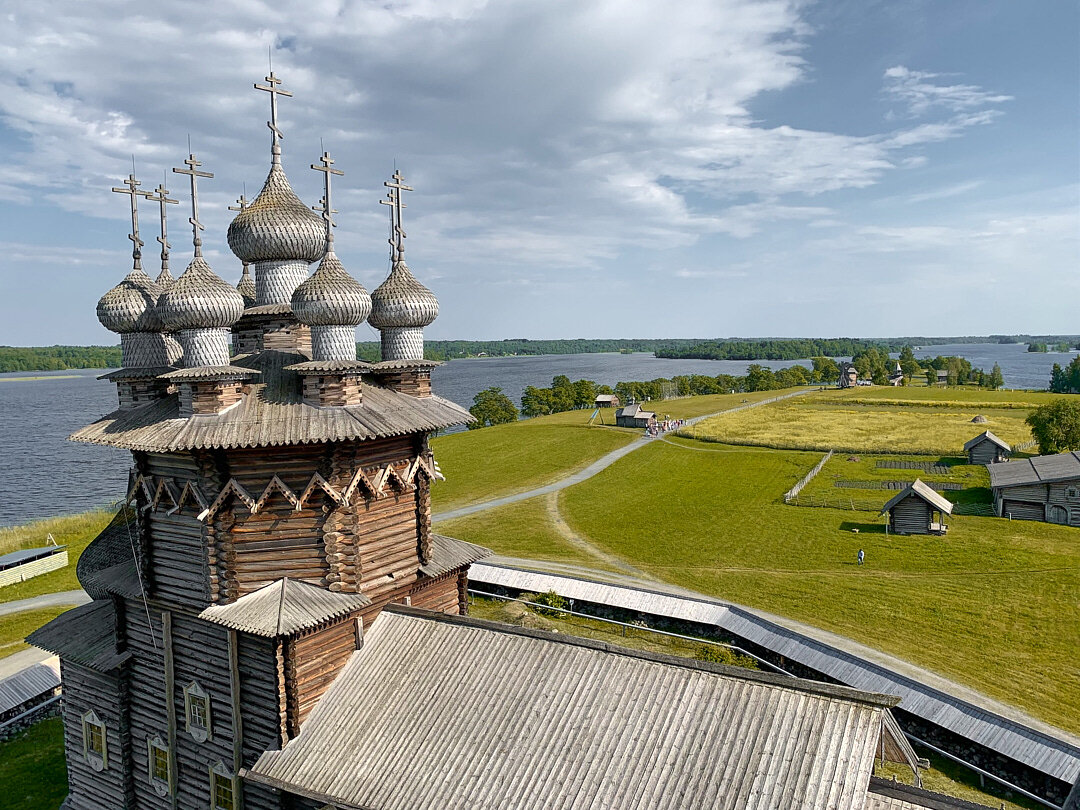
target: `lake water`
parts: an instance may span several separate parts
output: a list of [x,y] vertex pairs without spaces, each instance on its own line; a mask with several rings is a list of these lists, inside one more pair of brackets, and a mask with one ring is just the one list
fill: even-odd
[[[108,503],[123,496],[131,456],[126,451],[69,442],[65,438],[74,430],[115,409],[116,402],[115,384],[95,379],[102,370],[0,374],[0,481],[5,497],[0,500],[0,527],[38,518],[81,511]],[[564,374],[572,380],[585,378],[604,384],[691,374],[745,374],[748,361],[666,360],[647,354],[580,354],[455,360],[433,370],[433,384],[438,394],[468,407],[477,391],[497,385],[516,403],[526,385],[549,387],[553,376]],[[960,344],[935,346],[916,352],[916,356],[960,355],[988,371],[995,362],[1001,365],[1007,388],[1045,388],[1054,362],[1066,365],[1074,354],[1028,353],[1024,345]],[[760,361],[773,369],[795,364],[790,361]],[[28,376],[43,378],[20,381]]]

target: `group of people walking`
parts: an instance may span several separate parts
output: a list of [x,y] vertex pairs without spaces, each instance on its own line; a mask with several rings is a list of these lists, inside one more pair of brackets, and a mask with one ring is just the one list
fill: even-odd
[[678,430],[687,423],[687,420],[681,419],[666,419],[652,422],[646,429],[646,436],[655,437],[668,432]]

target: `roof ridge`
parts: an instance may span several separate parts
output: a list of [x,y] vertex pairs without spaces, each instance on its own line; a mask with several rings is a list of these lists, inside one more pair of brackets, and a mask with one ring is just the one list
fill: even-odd
[[899,697],[855,689],[850,687],[819,682],[787,675],[776,674],[666,654],[637,650],[567,634],[521,627],[467,616],[439,613],[415,607],[388,603],[373,625],[372,633],[382,614],[453,624],[551,642],[699,671],[808,693],[827,698],[846,700],[890,708],[901,702]]
[[282,619],[289,579],[287,576],[282,578],[281,583],[280,594],[276,626],[277,633],[280,634],[282,629]]

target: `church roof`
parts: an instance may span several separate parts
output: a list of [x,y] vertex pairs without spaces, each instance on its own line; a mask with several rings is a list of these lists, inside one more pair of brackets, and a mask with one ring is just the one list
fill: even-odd
[[614,647],[599,642],[392,606],[378,616],[355,653],[294,738],[279,751],[265,751],[244,778],[338,806],[402,810],[408,808],[541,807],[551,809],[617,807],[623,810],[707,807],[728,810],[817,809],[862,810],[884,712],[896,699],[831,685]]
[[225,605],[212,605],[201,612],[199,618],[236,630],[269,638],[293,635],[372,604],[368,597],[358,593],[339,593],[295,579],[283,578],[242,597],[233,603]]
[[863,810],[993,810],[987,806],[877,777],[872,777]]
[[77,607],[63,613],[28,636],[27,641],[33,645],[59,655],[62,659],[86,666],[97,671],[108,672],[130,658],[131,652],[118,653],[116,649],[115,611],[111,600],[99,600]]
[[229,245],[234,254],[244,262],[295,260],[310,264],[323,256],[325,228],[322,219],[297,197],[288,180],[280,163],[274,162],[262,189],[258,196],[241,210],[229,226],[227,235]]
[[171,452],[198,449],[239,448],[372,439],[431,431],[469,422],[474,418],[462,407],[436,396],[418,398],[379,386],[375,380],[365,377],[362,404],[322,409],[303,403],[300,375],[285,367],[310,360],[303,354],[277,351],[233,358],[233,366],[261,372],[236,406],[220,413],[180,417],[178,395],[172,394],[143,406],[114,412],[70,435],[72,440],[149,452]]
[[428,577],[433,578],[437,577],[492,555],[491,550],[481,546],[441,535],[433,534],[431,540],[430,560],[420,568],[420,572]]
[[357,326],[367,318],[372,309],[372,298],[365,288],[347,273],[331,246],[314,273],[298,286],[291,296],[291,307],[298,320],[306,325],[336,325]]
[[415,278],[403,260],[398,260],[393,263],[391,271],[386,280],[371,294],[372,306],[368,320],[371,325],[379,329],[392,328],[420,328],[428,325],[436,319],[439,311],[439,305],[434,293]]

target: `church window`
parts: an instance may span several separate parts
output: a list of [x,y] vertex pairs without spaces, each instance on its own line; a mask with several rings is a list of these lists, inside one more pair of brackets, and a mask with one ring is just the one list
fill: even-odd
[[91,710],[82,716],[82,724],[84,756],[94,770],[104,770],[108,764],[107,738],[105,724],[98,716],[95,711]]
[[158,794],[162,796],[168,795],[171,790],[171,762],[170,751],[160,737],[155,737],[148,740],[148,773],[151,785]]
[[211,725],[210,702],[209,696],[198,683],[193,681],[184,689],[186,726],[188,732],[196,741],[203,742],[211,738]]
[[237,800],[237,779],[220,761],[210,768],[211,810],[234,810],[238,807]]

